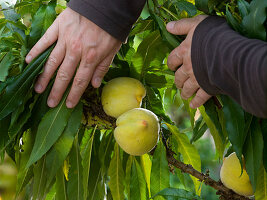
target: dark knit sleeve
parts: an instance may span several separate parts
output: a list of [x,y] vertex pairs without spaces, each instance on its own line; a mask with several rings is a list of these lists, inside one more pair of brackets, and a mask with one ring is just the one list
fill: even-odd
[[249,39],[232,30],[223,18],[210,16],[201,22],[197,27],[193,35],[191,55],[193,70],[196,78],[202,89],[203,89],[210,95],[224,94],[228,95],[241,105],[246,111],[260,117],[267,118],[267,43],[263,41],[255,39]]
[[68,3],[68,7],[77,12],[91,21],[116,38],[124,42],[125,42],[128,35],[130,31],[132,26],[135,22],[139,16],[144,6],[146,0],[72,0]]

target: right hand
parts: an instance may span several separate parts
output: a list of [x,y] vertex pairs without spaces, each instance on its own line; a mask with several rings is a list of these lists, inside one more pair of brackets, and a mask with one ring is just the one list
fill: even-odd
[[35,86],[36,93],[42,93],[46,88],[50,80],[58,68],[56,79],[47,101],[49,107],[56,107],[60,101],[63,95],[74,75],[75,75],[70,92],[66,101],[67,108],[72,108],[76,106],[90,81],[95,88],[99,87],[105,74],[106,74],[113,59],[120,47],[122,42],[118,40],[89,20],[67,7],[57,18],[42,37],[29,52],[26,58],[27,63],[31,62],[36,57],[57,41],[56,45],[48,59],[44,67],[44,72],[39,77]]

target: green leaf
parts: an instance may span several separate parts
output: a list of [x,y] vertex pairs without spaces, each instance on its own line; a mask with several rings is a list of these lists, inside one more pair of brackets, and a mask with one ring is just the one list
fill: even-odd
[[33,170],[34,174],[33,178],[34,176],[33,182],[34,180],[33,189],[33,200],[42,199],[44,197],[46,180],[46,176],[45,163],[46,161],[45,156],[41,159],[40,159],[34,167]]
[[110,163],[110,166],[108,170],[108,175],[110,176],[110,180],[108,184],[110,188],[113,199],[120,200],[124,200],[124,193],[123,195],[124,187],[123,183],[124,181],[124,173],[120,157],[120,150],[118,145],[116,142],[114,149],[114,154]]
[[0,81],[4,82],[4,80],[5,82],[8,75],[9,70],[13,63],[13,58],[14,60],[12,53],[10,52],[8,53],[7,53],[1,61],[0,64]]
[[67,200],[67,196],[66,185],[64,174],[62,168],[59,170],[58,171],[56,175],[56,198],[54,199],[59,200]]
[[71,149],[76,134],[78,133],[82,117],[83,108],[82,103],[79,103],[74,109],[69,118],[68,123],[64,131],[57,141],[53,146],[46,156],[46,161],[47,173],[46,175],[48,180],[47,181],[47,186],[50,185],[55,176],[57,172],[63,165],[64,161],[67,157]]
[[266,41],[266,30],[264,24],[266,17],[267,1],[259,0],[254,0],[250,2],[249,10],[250,10],[248,15],[244,17],[242,23],[246,30],[247,36],[251,38],[259,39],[265,41]]
[[84,198],[85,200],[87,199],[88,191],[88,182],[90,173],[91,159],[92,150],[93,144],[94,136],[96,129],[94,129],[93,133],[90,139],[87,143],[83,151],[82,157],[83,175],[83,180]]
[[45,200],[55,200],[56,194],[56,185],[54,184],[51,188],[49,192],[47,194]]
[[221,2],[218,0],[195,0],[195,4],[198,10],[202,11],[207,14],[212,14],[214,11],[214,7],[219,3]]
[[261,127],[262,131],[262,135],[264,142],[263,157],[263,164],[266,171],[267,171],[267,133],[266,135],[267,131],[267,119],[262,119],[262,125]]
[[209,101],[204,104],[205,109],[206,113],[209,117],[215,126],[223,143],[225,144],[226,142],[226,137],[227,133],[224,133],[223,128],[224,124],[221,124],[219,117],[219,113],[220,109],[219,111],[216,110],[216,106],[211,99]]
[[242,18],[243,18],[249,14],[249,3],[247,1],[243,0],[239,0],[237,1],[239,12]]
[[0,142],[0,153],[4,152],[6,146],[7,146],[9,139],[8,131],[11,120],[11,115],[9,115],[4,118],[5,119],[0,120],[0,139],[1,137]]
[[226,129],[228,133],[229,139],[232,145],[235,152],[240,161],[242,167],[243,166],[242,157],[242,150],[246,137],[247,133],[245,130],[245,123],[244,112],[240,105],[235,102],[234,100],[230,99],[230,97],[223,95],[221,95],[221,99],[223,103],[223,111],[226,124]]
[[166,45],[162,40],[159,31],[154,31],[146,37],[145,38],[141,43],[138,48],[136,53],[132,56],[132,63],[133,67],[131,69],[131,76],[137,79],[141,80],[143,79],[148,67],[153,64],[153,65],[158,66],[156,65],[161,65],[166,55],[169,51],[169,49]]
[[153,28],[153,20],[149,19],[150,20],[141,20],[137,22],[132,30],[129,35],[129,36],[133,36],[137,34],[141,33],[148,30],[152,30]]
[[[178,128],[175,126],[168,124],[167,125],[168,129],[171,131],[172,135],[174,138],[175,142],[177,142],[178,150],[178,152],[180,152],[183,158],[183,162],[186,164],[188,164],[192,165],[193,168],[198,171],[201,172],[201,162],[199,154],[197,150],[190,142],[188,138],[185,134],[179,132]],[[201,191],[200,186],[201,183],[198,180],[198,179],[192,176],[189,177],[191,177],[193,181],[195,186],[195,190],[198,195],[200,195]]]
[[148,104],[147,107],[158,116],[162,118],[165,121],[169,123],[172,123],[171,119],[165,113],[165,111],[162,103],[162,99],[159,91],[156,89],[150,87],[146,87],[146,91],[148,100]]
[[160,17],[152,13],[151,14],[152,16],[157,23],[159,27],[161,35],[164,41],[165,41],[169,44],[171,48],[175,48],[179,46],[180,44],[180,43],[175,37],[175,36],[169,33],[166,28],[166,25]]
[[244,155],[246,163],[246,169],[248,174],[254,191],[255,191],[257,181],[258,173],[260,169],[262,161],[263,149],[263,139],[262,137],[260,125],[258,120],[254,118],[254,119],[251,124],[250,130],[247,136],[247,138],[244,147]]
[[27,47],[30,49],[36,44],[41,37],[46,31],[54,21],[56,17],[55,6],[56,8],[56,1],[52,1],[47,5],[41,5],[41,6],[36,13],[33,18],[32,24],[31,27],[30,36],[28,42],[29,46]]
[[61,135],[63,132],[66,126],[71,114],[73,110],[74,109],[68,109],[66,106],[65,101],[67,97],[68,93],[68,91],[67,91],[58,106],[52,109],[48,112],[46,114],[39,125],[34,145],[30,158],[28,162],[27,167],[31,165],[39,159],[48,151]]
[[193,130],[193,134],[191,140],[190,138],[190,143],[192,143],[196,141],[200,138],[201,138],[208,128],[207,124],[204,121],[202,116],[201,115],[197,121],[196,120],[195,126]]
[[[150,184],[151,194],[152,196],[163,189],[169,187],[169,171],[168,162],[166,156],[166,151],[162,142],[160,141],[158,144],[156,149],[153,155],[152,164]],[[163,199],[160,197],[158,197],[154,199],[157,200]]]
[[84,196],[83,189],[83,178],[82,173],[83,169],[82,167],[82,163],[79,146],[78,141],[78,137],[77,135],[75,141],[74,139],[74,144],[71,150],[69,158],[70,159],[70,163],[69,180],[67,186],[67,190],[68,200],[78,200],[83,199],[83,194]]
[[153,198],[159,195],[163,197],[165,197],[166,200],[196,200],[200,200],[200,197],[193,193],[186,190],[174,188],[166,188],[156,194]]
[[6,88],[4,94],[1,95],[0,108],[0,120],[2,119],[15,110],[19,106],[23,103],[23,100],[25,95],[29,90],[33,84],[34,80],[41,70],[43,66],[43,65],[50,54],[54,46],[52,46],[38,57],[38,58],[32,61],[27,67],[23,73],[15,78]]
[[186,11],[190,17],[191,17],[197,14],[197,10],[195,6],[191,3],[187,1],[183,0],[178,0],[180,1],[176,1],[175,4],[177,7],[177,8],[180,12],[182,11]]
[[201,115],[203,118],[209,129],[214,141],[216,149],[220,157],[223,158],[224,148],[225,150],[225,144],[224,144],[220,135],[216,127],[208,115],[206,114],[204,106],[200,106],[202,107],[199,107],[199,112],[200,110]]
[[141,168],[137,160],[136,160],[134,156],[133,159],[131,171],[130,188],[130,200],[146,200],[147,198],[147,191],[146,182]]
[[243,27],[239,21],[235,18],[229,10],[228,4],[226,7],[226,18],[228,23],[234,30],[240,32],[238,33],[242,33],[244,32]]
[[267,198],[267,174],[263,166],[263,164],[260,169],[258,174],[257,185],[256,190],[254,196],[255,194],[255,199],[258,200],[266,200]]
[[22,139],[23,144],[21,148],[22,148],[22,151],[19,151],[16,155],[16,162],[18,170],[17,180],[16,189],[16,195],[17,197],[24,187],[29,182],[33,175],[33,167],[27,168],[26,169],[26,165],[30,156],[32,150],[34,139],[35,136],[33,132],[29,131],[28,131],[23,134]]
[[152,168],[152,162],[148,154],[143,154],[145,155],[142,155],[140,159],[141,159],[141,165],[143,172],[146,182],[149,194],[149,196],[151,196],[150,187],[151,170]]

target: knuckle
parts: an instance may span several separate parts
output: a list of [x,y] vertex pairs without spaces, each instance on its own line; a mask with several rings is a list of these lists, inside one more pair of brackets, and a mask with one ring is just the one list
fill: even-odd
[[75,87],[83,89],[86,88],[88,83],[86,79],[82,78],[75,78],[73,84]]
[[67,72],[63,70],[59,70],[57,76],[58,74],[58,79],[62,81],[70,81],[71,78]]
[[72,41],[71,39],[70,49],[72,53],[80,53],[81,51],[81,43],[79,39],[73,39]]
[[95,48],[94,48],[90,49],[90,50],[87,54],[85,60],[85,64],[88,65],[92,64],[96,59],[97,54]]
[[106,66],[101,65],[97,67],[97,71],[101,74],[106,74],[108,72],[109,68],[110,67]]
[[54,56],[50,56],[46,64],[48,67],[52,67],[56,66],[58,62],[57,63],[57,58]]

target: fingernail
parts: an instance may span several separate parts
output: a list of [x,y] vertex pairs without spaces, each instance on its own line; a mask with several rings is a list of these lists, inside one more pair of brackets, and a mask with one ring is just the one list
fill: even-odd
[[67,108],[73,108],[73,106],[72,102],[68,101],[66,103]]
[[167,29],[173,29],[175,22],[173,20],[171,23],[170,21],[167,25]]
[[36,92],[41,92],[43,88],[41,84],[37,84],[35,87]]
[[49,99],[48,102],[47,102],[49,107],[55,107],[55,101],[53,99]]
[[26,58],[26,62],[29,63],[32,61],[32,56],[30,55],[29,54]]
[[101,84],[101,79],[97,77],[96,79],[95,77],[95,83],[96,87],[99,87]]

